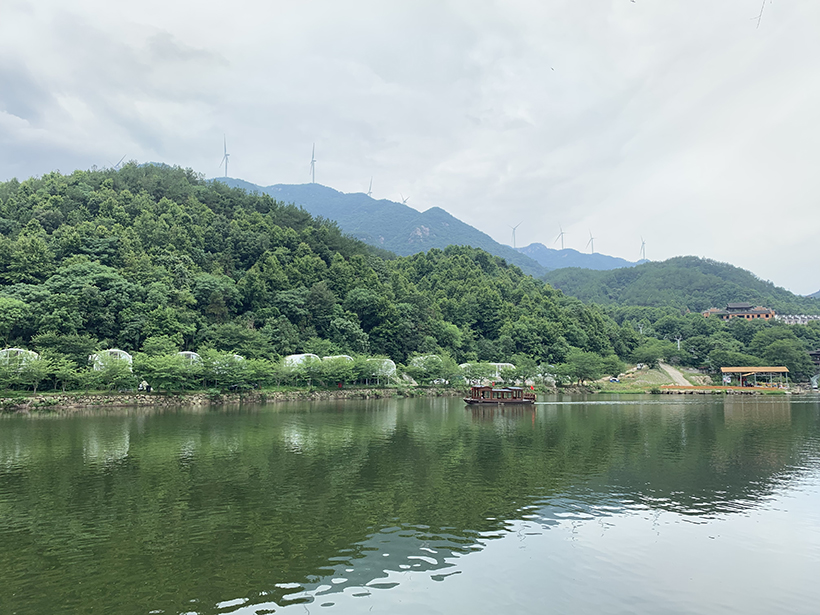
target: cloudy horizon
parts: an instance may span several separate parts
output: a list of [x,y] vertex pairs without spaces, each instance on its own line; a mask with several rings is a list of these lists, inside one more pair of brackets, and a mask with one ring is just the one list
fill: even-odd
[[148,0],[136,6],[87,0],[73,2],[0,0],[0,181],[117,163],[121,158],[174,164],[219,177],[224,134],[231,154],[229,175],[261,185],[309,182],[311,146],[316,143],[316,182],[347,192],[366,192],[373,177],[373,197],[401,201],[421,211],[437,205],[509,246],[512,225],[523,222],[515,234],[518,246],[538,242],[554,248],[560,225],[566,233],[566,246],[583,252],[592,232],[597,252],[637,261],[643,236],[651,261],[692,254],[731,263],[802,295],[820,290],[817,251],[820,123],[815,109],[820,108],[820,2],[767,0],[758,24],[761,0],[659,2],[622,0],[474,2],[237,2],[230,5]]

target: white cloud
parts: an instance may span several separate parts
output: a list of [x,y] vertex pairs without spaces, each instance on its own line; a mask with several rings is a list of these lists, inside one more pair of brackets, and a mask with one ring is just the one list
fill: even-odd
[[692,253],[731,262],[801,293],[820,289],[815,237],[820,224],[818,159],[820,79],[816,42],[820,5],[810,0],[768,3],[759,29],[753,20],[760,6],[753,0],[657,2],[627,0],[467,2],[281,2],[192,3],[172,0],[125,4],[85,0],[69,4],[45,1],[8,3],[0,24],[0,143],[0,179],[116,162],[122,156],[181,164],[212,176],[219,173],[223,132],[228,135],[232,175],[262,184],[307,182],[310,145],[317,143],[317,180],[347,192],[365,190],[372,175],[374,197],[397,199],[401,192],[419,210],[438,205],[508,244],[509,225],[525,219],[516,240],[552,244],[562,223],[568,245],[582,250],[592,229],[598,251],[635,260],[643,235],[651,259]]

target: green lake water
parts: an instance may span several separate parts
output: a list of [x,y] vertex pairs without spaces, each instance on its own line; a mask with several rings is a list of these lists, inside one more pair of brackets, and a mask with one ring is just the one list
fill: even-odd
[[232,408],[110,411],[64,415],[0,415],[0,614],[432,613],[704,613],[820,613],[820,402],[819,398],[624,397],[550,398],[531,408],[473,409],[456,399],[355,401],[247,406]]

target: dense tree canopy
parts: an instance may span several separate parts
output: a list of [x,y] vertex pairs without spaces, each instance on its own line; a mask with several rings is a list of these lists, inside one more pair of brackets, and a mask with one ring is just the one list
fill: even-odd
[[120,170],[78,171],[68,176],[54,173],[21,182],[14,180],[0,185],[0,333],[5,343],[49,351],[79,362],[94,348],[115,347],[134,352],[213,349],[238,353],[248,358],[274,358],[294,352],[383,354],[403,363],[417,353],[444,353],[458,360],[505,360],[517,352],[539,361],[561,362],[572,347],[604,355],[618,352],[626,357],[635,342],[597,309],[567,298],[497,257],[469,247],[452,247],[399,259],[343,235],[333,222],[313,218],[300,208],[205,180],[188,170],[161,166],[128,164]]
[[[181,367],[167,358],[177,351],[237,353],[249,360],[275,361],[291,353],[382,355],[408,366],[415,356],[444,356],[446,364],[481,361],[514,362],[534,374],[538,365],[568,364],[594,366],[572,373],[581,381],[601,371],[615,371],[616,358],[651,363],[663,358],[689,365],[718,367],[726,359],[784,362],[802,377],[812,370],[806,350],[820,346],[820,327],[789,327],[740,321],[725,324],[672,306],[638,307],[585,305],[482,250],[457,245],[399,258],[344,235],[333,221],[313,218],[300,208],[203,179],[191,171],[166,166],[129,164],[119,170],[80,171],[0,184],[0,341],[47,354],[55,386],[69,386],[80,378],[72,369],[86,368],[88,355],[98,349],[114,347],[145,355],[137,363],[170,383],[178,381]],[[33,365],[24,376],[34,389],[41,378]],[[590,354],[611,359],[599,366]]]
[[668,306],[683,310],[702,311],[712,307],[724,308],[729,302],[747,302],[772,308],[780,313],[803,314],[820,314],[820,303],[817,299],[798,296],[769,282],[760,279],[750,272],[726,263],[690,256],[681,256],[658,262],[648,262],[637,266],[603,271],[575,268],[558,269],[545,275],[546,281],[570,295],[601,305],[664,307]]

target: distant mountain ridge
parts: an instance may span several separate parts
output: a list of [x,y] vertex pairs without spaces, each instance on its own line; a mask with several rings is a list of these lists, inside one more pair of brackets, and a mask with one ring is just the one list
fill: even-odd
[[498,243],[489,236],[458,219],[439,207],[432,207],[422,213],[406,205],[383,199],[378,201],[362,193],[344,193],[320,184],[308,184],[296,185],[278,184],[264,187],[234,178],[216,178],[220,182],[252,192],[267,194],[279,201],[299,205],[312,215],[336,221],[344,232],[368,244],[405,256],[435,248],[443,249],[450,245],[467,245],[484,250],[520,267],[524,272],[537,277],[543,276],[547,270],[534,260],[508,246]]
[[686,255],[659,262],[648,262],[633,267],[604,271],[575,268],[560,269],[549,272],[544,279],[554,287],[585,302],[598,304],[658,307],[670,306],[697,312],[713,307],[722,307],[731,302],[746,302],[771,308],[783,314],[820,313],[820,303],[815,299],[796,295],[785,289],[760,279],[752,273],[729,264]]
[[[229,186],[270,195],[277,200],[301,206],[312,215],[336,221],[344,232],[371,245],[405,256],[435,248],[443,249],[449,245],[467,245],[484,250],[520,267],[525,273],[541,278],[551,269],[573,265],[604,269],[634,265],[627,261],[599,254],[583,255],[574,250],[552,251],[545,247],[534,256],[526,251],[539,244],[518,249],[499,243],[484,233],[437,207],[421,212],[406,205],[383,199],[376,200],[363,193],[344,193],[319,184],[305,184],[297,185],[277,184],[264,187],[236,178],[214,178]],[[559,258],[546,259],[550,264],[538,261],[542,251],[559,252]]]
[[517,248],[518,251],[532,258],[548,270],[552,270],[570,267],[577,267],[595,270],[608,270],[625,267],[632,267],[644,261],[632,262],[619,258],[597,253],[586,254],[570,248],[560,250],[549,248],[540,243],[534,243],[525,247]]
[[808,295],[809,298],[820,299],[820,290],[810,295]]

